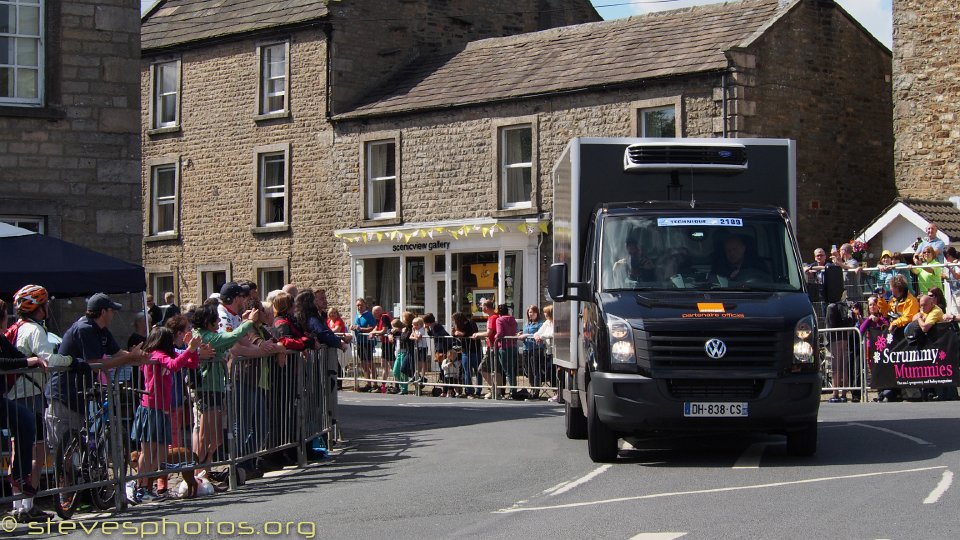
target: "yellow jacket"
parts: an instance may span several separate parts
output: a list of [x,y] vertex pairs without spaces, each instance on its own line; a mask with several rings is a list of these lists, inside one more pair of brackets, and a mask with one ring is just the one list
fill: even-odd
[[878,306],[882,313],[888,313],[893,312],[899,316],[890,322],[893,327],[903,327],[912,321],[914,317],[920,311],[918,299],[909,292],[906,292],[904,298],[899,300],[894,297],[892,303],[882,297],[878,299]]

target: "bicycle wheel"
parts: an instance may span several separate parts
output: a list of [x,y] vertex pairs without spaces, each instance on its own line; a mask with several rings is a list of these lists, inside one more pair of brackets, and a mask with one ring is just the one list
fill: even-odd
[[[56,468],[57,488],[70,488],[79,484],[81,476],[81,468],[83,461],[81,442],[77,433],[71,433],[61,441],[56,454]],[[55,510],[60,519],[69,520],[75,512],[79,502],[80,492],[75,490],[61,493],[55,497]]]
[[[117,487],[115,472],[111,466],[110,451],[104,439],[100,439],[94,452],[87,452],[88,462],[84,465],[91,482],[110,480],[114,482],[98,487],[89,489],[91,503],[99,510],[108,510],[114,506]],[[125,460],[119,466],[126,468],[127,464]]]

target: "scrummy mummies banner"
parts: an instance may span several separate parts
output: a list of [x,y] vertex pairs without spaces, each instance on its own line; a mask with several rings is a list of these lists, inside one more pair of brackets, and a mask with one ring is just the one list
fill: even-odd
[[958,386],[958,353],[960,353],[960,339],[950,325],[942,324],[930,330],[930,334],[922,335],[916,340],[901,339],[894,346],[889,347],[888,336],[882,335],[873,338],[874,342],[871,347],[874,352],[871,358],[872,378],[871,387],[875,389],[901,387]]

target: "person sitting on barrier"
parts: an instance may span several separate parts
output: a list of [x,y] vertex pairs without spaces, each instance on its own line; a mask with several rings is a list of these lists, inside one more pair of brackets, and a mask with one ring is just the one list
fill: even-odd
[[184,368],[198,368],[200,360],[199,350],[204,340],[198,335],[192,335],[185,351],[179,354],[175,352],[176,335],[167,326],[155,326],[150,332],[144,346],[152,362],[141,366],[146,394],[142,396],[140,404],[136,411],[130,434],[130,439],[141,444],[137,470],[141,477],[137,479],[133,502],[139,504],[145,499],[165,499],[167,495],[165,486],[155,494],[150,491],[152,479],[144,474],[158,470],[167,460],[168,447],[173,440],[170,413],[172,409],[172,389],[175,374]]
[[[217,304],[206,302],[195,311],[192,322],[195,334],[200,336],[204,342],[213,348],[215,355],[211,361],[202,363],[197,371],[199,382],[194,383],[195,401],[198,419],[194,432],[194,451],[198,458],[199,463],[210,463],[223,442],[223,433],[226,426],[224,416],[226,373],[225,366],[228,353],[255,325],[259,317],[259,309],[245,312],[243,322],[231,331],[220,332],[220,320],[217,309]],[[222,490],[224,486],[214,484],[215,489]]]
[[892,299],[878,298],[878,306],[882,313],[886,313],[889,319],[888,332],[893,334],[893,340],[888,340],[891,344],[901,338],[903,329],[910,322],[919,311],[919,304],[916,298],[909,291],[906,278],[901,275],[895,275],[890,280]]
[[[13,517],[19,523],[42,522],[53,518],[37,508],[33,504],[38,487],[40,466],[44,456],[42,452],[37,456],[37,441],[38,429],[42,430],[42,423],[38,422],[37,413],[7,398],[9,375],[0,375],[0,429],[7,430],[13,438],[13,456],[9,464],[8,477],[14,496],[25,496],[13,502]],[[48,366],[47,361],[40,356],[27,356],[10,342],[5,335],[0,335],[0,369],[5,371],[18,369],[39,367],[45,370]],[[7,304],[0,299],[0,332],[7,334]],[[14,377],[18,379],[30,375],[25,373]]]

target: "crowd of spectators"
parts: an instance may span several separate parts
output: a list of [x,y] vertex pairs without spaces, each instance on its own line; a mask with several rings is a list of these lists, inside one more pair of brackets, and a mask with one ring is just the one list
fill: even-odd
[[[926,228],[926,237],[917,239],[912,248],[912,253],[898,253],[883,249],[875,266],[869,266],[862,256],[865,246],[856,252],[852,243],[832,247],[830,257],[822,247],[813,251],[814,261],[805,265],[806,277],[821,308],[821,325],[826,328],[859,327],[867,347],[867,358],[871,357],[878,336],[890,347],[903,340],[930,332],[937,323],[957,321],[960,316],[960,262],[957,250],[937,237],[938,227],[931,222]],[[848,392],[842,388],[860,385],[858,369],[849,362],[856,355],[852,347],[857,346],[846,334],[834,333],[828,345],[830,353],[833,394],[829,401],[834,403],[861,400],[860,391]],[[841,298],[829,301],[824,287],[825,275],[832,266],[842,270],[843,288]],[[955,393],[922,389],[921,399],[951,399]],[[901,395],[899,389],[882,389],[875,401],[898,401]]]

